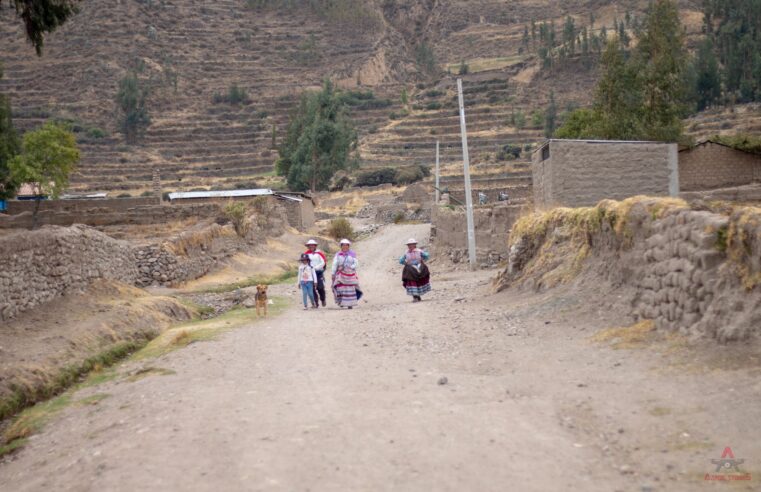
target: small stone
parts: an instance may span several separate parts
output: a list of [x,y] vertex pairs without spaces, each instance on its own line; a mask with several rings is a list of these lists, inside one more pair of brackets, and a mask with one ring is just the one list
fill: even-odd
[[437,384],[440,385],[446,385],[448,382],[448,378],[445,376],[443,376],[439,378]]
[[622,474],[631,474],[634,472],[633,471],[629,465],[623,465],[619,467],[619,472]]

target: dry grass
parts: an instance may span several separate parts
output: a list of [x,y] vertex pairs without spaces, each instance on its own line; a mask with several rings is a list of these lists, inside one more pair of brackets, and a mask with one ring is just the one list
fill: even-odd
[[599,332],[592,337],[592,341],[600,343],[608,343],[615,349],[630,349],[641,348],[647,345],[653,338],[655,330],[655,323],[651,320],[644,320],[627,327],[608,328]]
[[192,251],[201,248],[210,249],[214,239],[222,236],[226,234],[234,234],[234,233],[217,224],[214,224],[201,230],[188,231],[180,233],[177,237],[165,242],[162,246],[172,253],[179,256],[186,256]]
[[[468,66],[469,73],[475,73],[492,70],[498,70],[516,65],[523,62],[527,58],[523,55],[514,55],[507,57],[483,58],[468,59],[465,62]],[[458,73],[461,61],[456,63],[447,64],[445,68],[454,73]]]
[[[231,310],[220,316],[212,319],[191,321],[172,328],[166,331],[147,345],[133,356],[134,361],[161,356],[172,351],[200,341],[212,340],[229,330],[259,321],[264,318],[258,318],[254,309],[239,308]],[[274,304],[269,306],[268,313],[270,317],[278,314],[284,310],[287,304],[286,300],[276,297],[273,298]]]
[[749,291],[761,284],[761,269],[758,258],[756,256],[761,249],[761,208],[751,207],[743,207],[738,209],[732,214],[725,239],[726,243],[726,251],[729,258],[735,266],[743,286]]

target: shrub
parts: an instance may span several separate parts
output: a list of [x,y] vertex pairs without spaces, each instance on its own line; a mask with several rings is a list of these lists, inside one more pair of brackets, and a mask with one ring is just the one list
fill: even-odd
[[522,152],[521,146],[519,145],[505,144],[496,155],[497,160],[514,160],[520,157]]
[[425,97],[432,98],[438,97],[444,95],[444,92],[440,90],[436,89],[430,89],[432,90],[425,91],[424,94]]
[[459,75],[464,75],[468,74],[469,70],[469,66],[463,61],[462,61],[459,67]]
[[152,191],[146,190],[139,195],[142,197],[150,197],[154,195],[154,192]]
[[393,223],[398,224],[402,223],[405,219],[405,213],[401,211],[400,211],[395,214],[393,218]]
[[251,101],[245,89],[238,86],[237,84],[233,83],[228,89],[227,94],[221,94],[218,92],[214,92],[212,99],[215,104],[223,103],[234,104],[249,104]]
[[396,171],[392,168],[381,168],[376,170],[365,171],[358,174],[356,180],[356,186],[362,187],[363,186],[377,186],[381,184],[391,183],[395,182]]
[[122,193],[118,195],[117,194],[117,198],[131,198],[132,196],[131,194],[127,193]]
[[254,198],[251,204],[251,208],[258,214],[263,215],[268,215],[270,211],[270,205],[269,198],[265,196],[260,196],[255,198]]
[[404,185],[419,181],[430,175],[430,171],[426,166],[418,165],[413,165],[400,168],[396,171],[394,178],[394,184],[399,185]]
[[248,228],[245,222],[247,211],[247,207],[245,203],[241,202],[230,201],[224,208],[224,214],[232,223],[236,233],[239,237],[244,237],[248,231]]
[[355,236],[355,232],[349,221],[346,218],[340,217],[339,218],[333,219],[328,227],[328,235],[337,241],[344,238],[354,241]]
[[92,138],[97,139],[105,138],[107,136],[106,132],[102,129],[97,127],[92,127],[88,129],[87,133],[88,137]]
[[437,110],[441,109],[442,105],[440,103],[436,101],[432,101],[432,102],[427,103],[425,107],[428,110]]

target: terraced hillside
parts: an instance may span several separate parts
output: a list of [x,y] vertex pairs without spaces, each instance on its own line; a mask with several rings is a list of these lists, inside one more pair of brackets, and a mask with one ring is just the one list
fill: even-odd
[[[511,2],[450,0],[369,0],[364,3],[374,20],[369,26],[332,19],[306,8],[284,10],[251,8],[246,0],[161,0],[89,0],[81,3],[81,12],[47,40],[44,56],[38,59],[23,38],[20,25],[4,9],[0,21],[5,77],[0,83],[0,91],[11,95],[16,125],[25,131],[54,116],[74,122],[84,157],[71,186],[76,190],[121,190],[136,194],[148,189],[153,171],[159,170],[165,189],[251,185],[272,169],[277,154],[272,145],[284,132],[288,114],[302,90],[317,86],[328,76],[345,88],[372,90],[377,98],[391,103],[352,111],[360,130],[363,166],[394,166],[415,162],[432,163],[434,141],[441,140],[443,162],[454,167],[461,159],[454,74],[463,60],[470,68],[464,78],[471,158],[477,168],[494,166],[499,173],[508,164],[497,158],[505,144],[525,146],[541,138],[541,130],[530,115],[545,108],[552,90],[560,112],[570,105],[588,102],[597,73],[573,60],[550,73],[539,71],[536,56],[521,49],[523,27],[533,19],[561,22],[570,13],[583,26],[594,9],[598,28],[623,17],[625,10],[641,11],[647,2],[606,2],[583,0],[562,3],[532,0]],[[152,123],[138,145],[126,145],[118,130],[115,97],[119,80],[131,69],[137,69],[142,82],[151,87],[150,104]],[[419,46],[431,46],[440,75],[423,76],[415,59]],[[241,104],[214,102],[234,84],[246,90],[251,101]],[[525,116],[525,125],[515,125],[515,113]],[[406,106],[401,103],[402,89],[410,94]],[[686,4],[685,19],[694,17]]]

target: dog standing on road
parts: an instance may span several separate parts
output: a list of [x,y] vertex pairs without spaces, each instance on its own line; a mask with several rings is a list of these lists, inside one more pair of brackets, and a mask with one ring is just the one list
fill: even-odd
[[256,285],[255,303],[257,316],[261,316],[263,311],[263,315],[266,316],[267,314],[267,303],[268,305],[267,291],[268,285],[264,284]]

